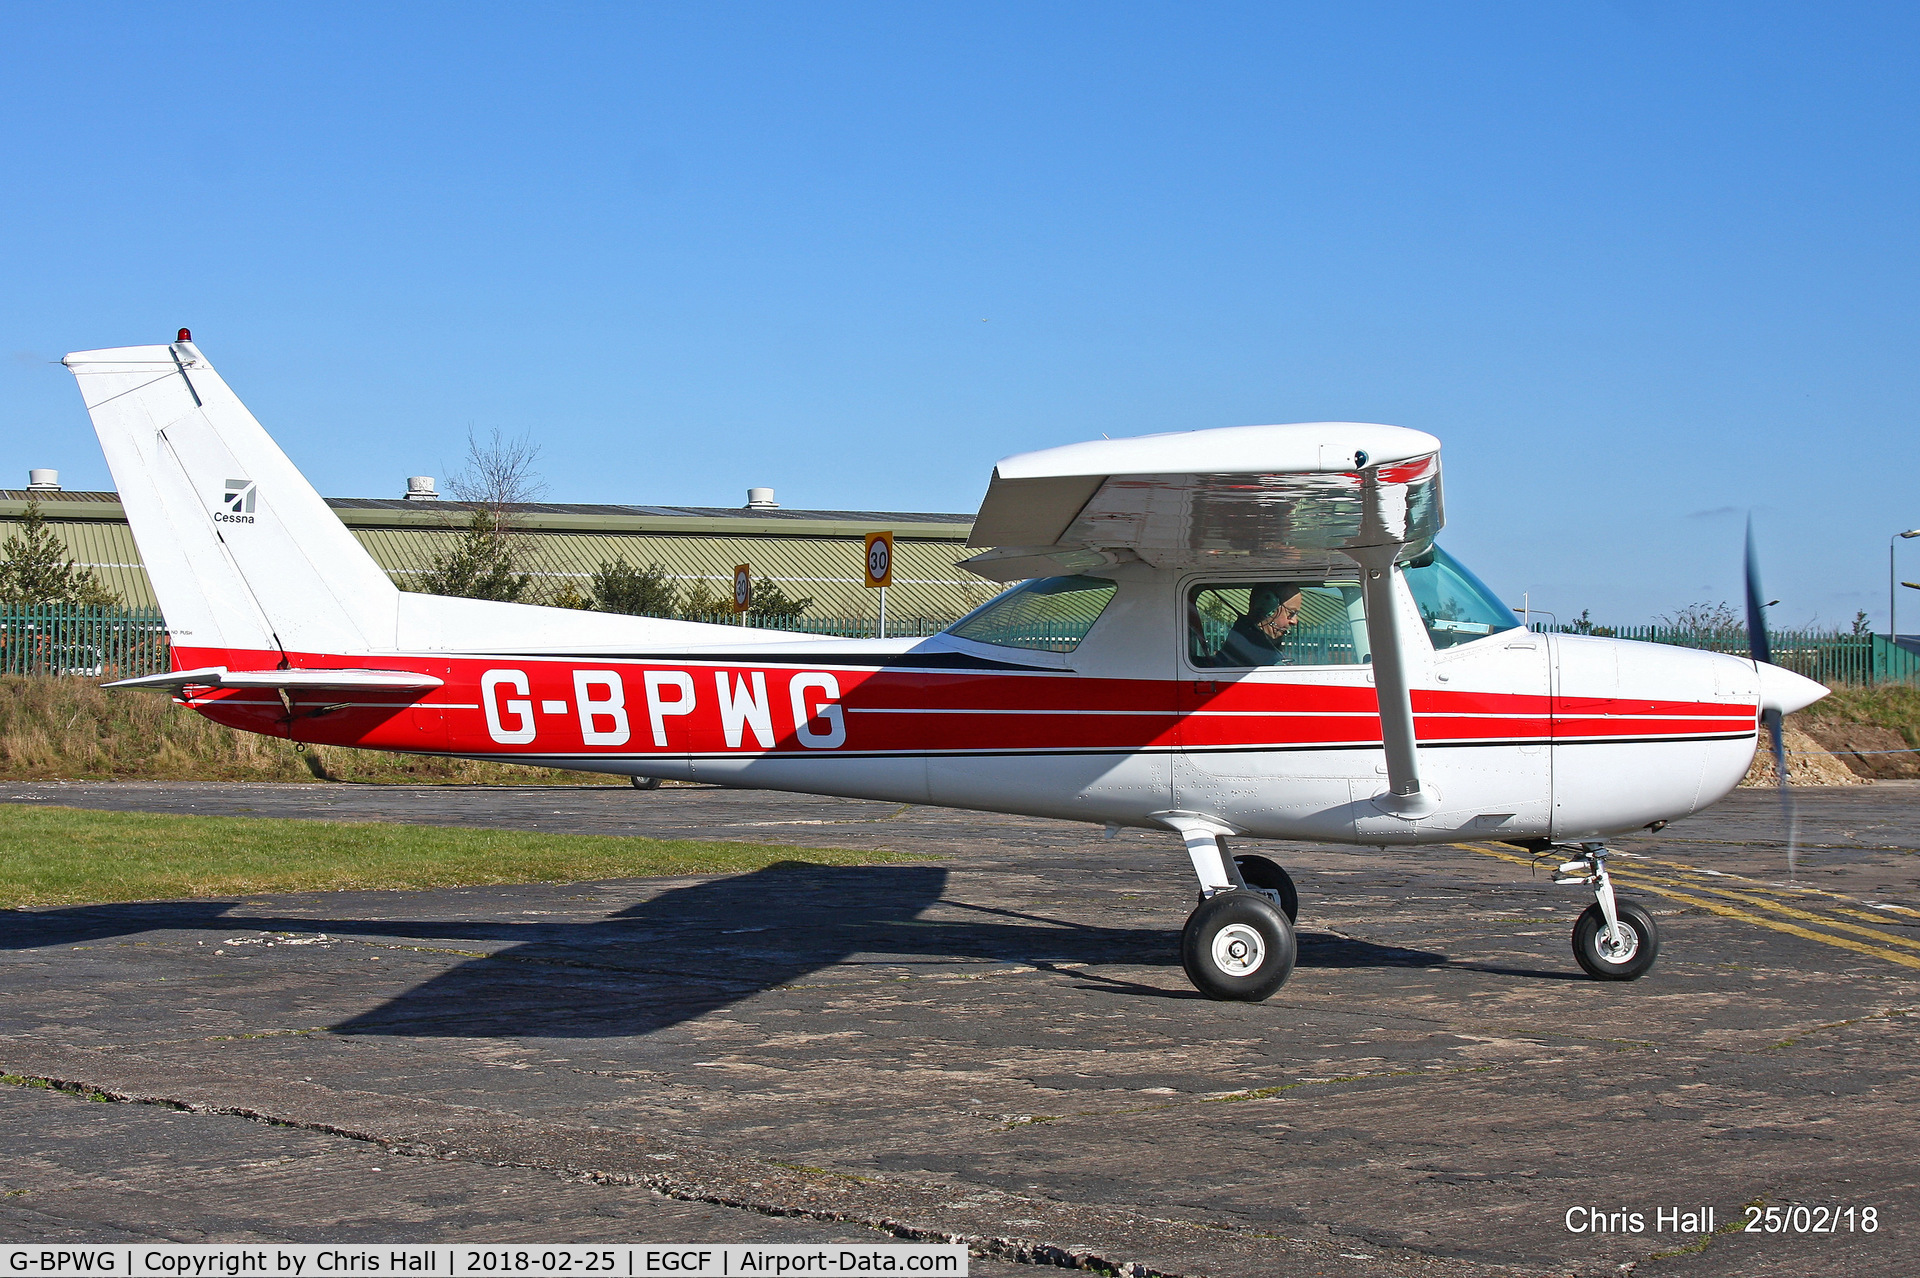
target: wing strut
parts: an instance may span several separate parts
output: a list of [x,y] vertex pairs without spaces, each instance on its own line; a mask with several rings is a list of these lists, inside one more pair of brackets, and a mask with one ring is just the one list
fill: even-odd
[[[1389,814],[1413,820],[1433,812],[1438,805],[1431,791],[1422,784],[1407,668],[1407,638],[1395,583],[1402,573],[1396,559],[1406,543],[1400,540],[1382,540],[1377,544],[1346,548],[1345,553],[1362,567],[1362,587],[1373,676],[1389,779],[1389,792],[1374,801]],[[1392,526],[1382,507],[1386,499],[1375,467],[1363,471],[1364,498],[1363,531],[1359,541],[1392,538]]]

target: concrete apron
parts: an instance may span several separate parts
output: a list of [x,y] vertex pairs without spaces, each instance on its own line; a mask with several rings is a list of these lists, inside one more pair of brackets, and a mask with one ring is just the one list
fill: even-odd
[[[1653,858],[1621,892],[1653,907],[1667,933],[1660,967],[1632,986],[1580,980],[1565,935],[1585,900],[1482,848],[1392,854],[1265,844],[1302,885],[1301,970],[1272,1002],[1242,1007],[1194,998],[1177,966],[1175,935],[1193,894],[1173,838],[934,810],[694,789],[425,791],[332,787],[11,785],[11,801],[733,838],[927,852],[938,861],[865,867],[788,866],[734,878],[340,894],[18,912],[6,916],[4,1070],[122,1099],[261,1119],[448,1163],[534,1169],[771,1215],[969,1242],[984,1257],[1177,1274],[1615,1272],[1740,1272],[1816,1261],[1833,1273],[1881,1271],[1915,1202],[1908,1008],[1920,1005],[1896,921],[1860,901],[1913,903],[1911,795],[1891,784],[1804,795],[1803,875],[1828,896],[1772,887],[1768,795],[1745,797],[1626,848]],[[1722,1227],[1751,1201],[1877,1203],[1889,1225],[1873,1236],[1806,1238],[1569,1232],[1567,1209],[1719,1206]],[[259,1236],[326,1236],[324,1203],[253,1222]],[[1706,869],[1750,875],[1734,895]]]

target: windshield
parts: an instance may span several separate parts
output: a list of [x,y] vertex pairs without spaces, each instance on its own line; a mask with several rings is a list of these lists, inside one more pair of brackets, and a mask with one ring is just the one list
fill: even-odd
[[1064,653],[1075,650],[1112,599],[1117,585],[1111,580],[1082,576],[1033,579],[1014,587],[956,622],[946,632],[961,638],[1001,646]]
[[1498,632],[1522,627],[1520,619],[1465,567],[1437,546],[1403,566],[1404,576],[1428,632],[1433,649],[1440,650],[1479,639]]

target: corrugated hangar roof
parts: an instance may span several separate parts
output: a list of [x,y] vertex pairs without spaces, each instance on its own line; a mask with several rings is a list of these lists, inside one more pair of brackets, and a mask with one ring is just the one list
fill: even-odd
[[[971,525],[972,515],[942,513],[802,510],[779,507],[709,507],[600,504],[523,503],[510,508],[519,516],[552,515],[581,516],[755,519],[809,522],[873,522]],[[380,510],[416,514],[434,509],[472,510],[472,504],[446,500],[427,501],[379,498],[327,498],[328,505],[337,510]]]
[[[641,569],[657,563],[688,587],[704,582],[716,595],[730,593],[734,565],[744,562],[792,596],[814,598],[809,617],[872,618],[878,600],[863,584],[864,536],[869,531],[895,531],[894,587],[889,591],[888,614],[902,623],[918,617],[952,619],[989,597],[999,588],[954,566],[971,553],[964,547],[972,516],[960,514],[546,503],[510,506],[520,544],[522,570],[534,574],[533,597],[547,600],[569,585],[583,592],[598,565],[622,560]],[[23,515],[29,497],[39,499],[50,529],[63,539],[74,561],[88,567],[131,606],[148,607],[155,602],[122,508],[114,492],[0,490],[0,536]],[[405,588],[452,548],[474,507],[460,502],[329,498],[328,504],[396,582]]]

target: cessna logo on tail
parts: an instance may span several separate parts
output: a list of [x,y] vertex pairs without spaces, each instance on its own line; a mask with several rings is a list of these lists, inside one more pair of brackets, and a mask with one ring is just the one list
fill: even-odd
[[251,524],[255,522],[253,514],[255,508],[256,486],[253,481],[242,479],[227,479],[223,498],[225,510],[214,515],[215,522]]

